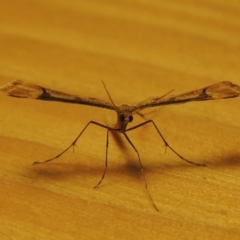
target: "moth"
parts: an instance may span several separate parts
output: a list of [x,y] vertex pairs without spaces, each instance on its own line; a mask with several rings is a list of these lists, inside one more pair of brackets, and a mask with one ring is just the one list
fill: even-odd
[[77,141],[90,124],[94,124],[107,130],[106,146],[105,167],[101,179],[95,187],[98,187],[104,179],[108,163],[108,152],[109,132],[112,131],[122,133],[137,155],[142,175],[148,195],[155,209],[158,210],[158,209],[147,189],[147,182],[144,174],[142,162],[138,150],[128,136],[126,133],[147,124],[152,124],[158,133],[166,148],[167,147],[183,160],[191,164],[200,166],[204,166],[204,164],[195,163],[186,159],[173,149],[165,139],[154,122],[153,120],[147,120],[135,126],[128,128],[128,124],[133,121],[133,115],[140,112],[142,110],[148,108],[157,107],[165,105],[185,103],[193,101],[201,101],[221,99],[234,98],[240,96],[240,87],[228,81],[224,81],[202,88],[181,94],[171,95],[168,93],[160,97],[150,98],[142,101],[137,104],[132,106],[125,104],[118,106],[115,105],[104,83],[103,84],[110,100],[110,102],[104,101],[96,98],[79,96],[53,90],[34,84],[25,82],[20,80],[16,80],[3,87],[0,88],[1,91],[12,97],[23,98],[29,98],[48,101],[55,101],[76,104],[81,104],[95,107],[104,108],[115,111],[117,114],[117,127],[113,128],[97,122],[95,121],[89,121],[73,142],[64,150],[56,156],[45,161],[41,162],[35,162],[32,164],[37,164],[49,162],[61,156],[69,149],[75,146]]

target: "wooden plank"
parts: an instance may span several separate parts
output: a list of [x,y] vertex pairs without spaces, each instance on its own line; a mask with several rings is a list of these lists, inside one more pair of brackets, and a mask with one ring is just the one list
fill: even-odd
[[[129,133],[129,137],[138,149],[142,160],[150,192],[160,211],[156,212],[147,197],[136,154],[122,137],[110,136],[109,151],[109,165],[105,179],[99,188],[93,189],[100,179],[104,169],[106,137],[106,131],[95,126],[89,128],[79,141],[73,155],[71,151],[50,164],[32,166],[32,162],[49,159],[67,147],[90,120],[113,125],[116,117],[113,111],[78,105],[12,98],[0,94],[1,121],[0,136],[0,190],[0,239],[7,239],[157,239],[239,239],[240,189],[239,167],[240,159],[240,129],[239,98],[162,107],[153,112],[146,111],[145,119],[153,119],[171,146],[188,159],[208,165],[204,167],[190,166],[168,150],[166,154],[161,140],[151,125]],[[103,79],[116,105],[134,104],[149,97],[161,96],[174,88],[174,94],[189,91],[222,81],[228,80],[240,85],[239,74],[240,39],[239,24],[240,4],[236,1],[189,1],[185,0],[162,3],[154,1],[127,1],[115,3],[111,1],[42,1],[22,1],[5,2],[0,9],[0,87],[15,79],[20,79],[64,92],[98,98],[108,101],[108,97],[101,83]],[[144,121],[137,114],[131,126]]]

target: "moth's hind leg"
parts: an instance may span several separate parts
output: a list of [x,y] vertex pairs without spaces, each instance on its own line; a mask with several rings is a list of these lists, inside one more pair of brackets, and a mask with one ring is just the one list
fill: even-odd
[[182,156],[170,146],[168,142],[167,142],[154,122],[155,121],[150,120],[146,121],[140,124],[126,130],[129,131],[135,129],[149,123],[152,123],[155,128],[157,131],[159,135],[163,141],[164,143],[164,145],[167,149],[167,147],[173,152],[181,159],[191,164],[193,164],[199,166],[207,166],[204,164],[196,163],[189,160],[188,160]]
[[49,162],[54,160],[58,158],[64,154],[66,152],[72,147],[73,147],[73,152],[74,150],[75,145],[76,147],[76,143],[81,136],[90,124],[94,124],[101,127],[108,129],[109,129],[109,127],[101,124],[97,122],[93,121],[90,121],[83,129],[79,134],[75,140],[64,150],[60,153],[54,157],[46,160],[44,161],[37,161],[33,163],[33,165],[37,164],[41,164]]

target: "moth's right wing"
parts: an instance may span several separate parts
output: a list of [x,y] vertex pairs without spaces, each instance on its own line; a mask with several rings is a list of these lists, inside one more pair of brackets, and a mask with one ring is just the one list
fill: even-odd
[[167,94],[161,97],[151,98],[145,100],[139,103],[135,106],[135,111],[139,111],[145,108],[161,106],[162,105],[168,105],[172,104],[185,103],[193,101],[199,101],[214,100],[219,99],[234,98],[240,96],[240,88],[239,86],[228,81],[223,81],[203,88],[188,92],[181,94],[169,96]]
[[34,84],[25,82],[20,80],[17,80],[10,83],[5,86],[0,88],[0,92],[1,91],[9,95],[9,96],[21,98],[29,98],[50,101],[54,101],[70,103],[80,104],[98,107],[102,108],[106,108],[111,110],[115,110],[115,108],[111,103],[101,100],[95,98],[87,97],[83,97],[69,94],[58,91],[53,90]]

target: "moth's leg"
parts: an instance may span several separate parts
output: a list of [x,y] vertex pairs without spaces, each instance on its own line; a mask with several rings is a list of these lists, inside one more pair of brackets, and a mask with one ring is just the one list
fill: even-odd
[[128,129],[125,131],[130,131],[134,129],[138,128],[149,123],[152,123],[155,128],[157,131],[159,135],[163,141],[165,145],[165,147],[167,147],[175,153],[178,157],[187,162],[191,164],[193,164],[199,166],[205,166],[205,164],[196,163],[186,159],[173,149],[165,139],[158,128],[157,127],[153,120],[150,120],[146,121],[142,123]]
[[109,137],[109,133],[110,129],[107,129],[106,145],[106,149],[105,162],[105,168],[102,176],[100,180],[96,186],[94,186],[94,188],[98,187],[101,183],[103,180],[104,179],[107,168],[108,162],[108,151]]
[[141,169],[141,173],[144,180],[145,186],[148,196],[154,207],[157,211],[159,211],[155,203],[154,202],[152,197],[149,191],[148,190],[147,182],[145,176],[143,167],[140,157],[139,153],[137,149],[129,138],[127,134],[124,131],[123,133],[124,135],[127,140],[130,144],[137,154],[139,163]]
[[[76,146],[76,143],[81,136],[90,124],[92,124],[105,128],[109,130],[110,129],[109,127],[94,121],[90,121],[83,129],[77,137],[71,144],[71,145],[64,150],[60,153],[54,157],[46,160],[44,161],[37,161],[32,164],[40,164],[49,162],[58,158],[61,156],[72,147]],[[114,128],[113,130],[115,130]]]

